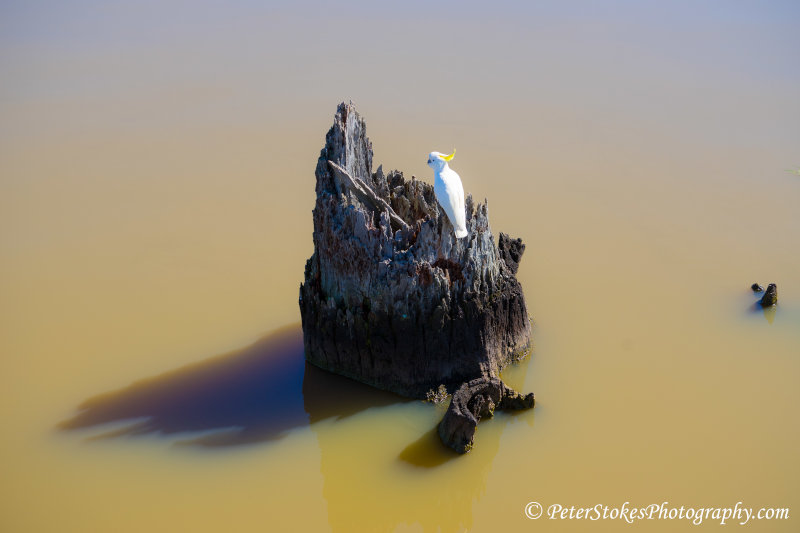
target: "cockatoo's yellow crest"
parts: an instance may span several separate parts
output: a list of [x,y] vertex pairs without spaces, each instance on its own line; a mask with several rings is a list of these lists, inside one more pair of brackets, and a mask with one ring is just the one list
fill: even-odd
[[441,156],[444,160],[449,162],[450,161],[454,158],[456,151],[455,147],[453,151],[450,155],[443,155]]

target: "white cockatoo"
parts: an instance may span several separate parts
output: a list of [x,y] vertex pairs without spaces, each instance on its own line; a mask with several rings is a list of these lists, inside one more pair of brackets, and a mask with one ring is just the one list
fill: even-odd
[[435,172],[434,190],[437,200],[445,212],[454,229],[456,238],[463,238],[467,236],[464,192],[460,176],[447,165],[455,156],[455,148],[452,154],[446,155],[434,151],[429,154],[427,163]]

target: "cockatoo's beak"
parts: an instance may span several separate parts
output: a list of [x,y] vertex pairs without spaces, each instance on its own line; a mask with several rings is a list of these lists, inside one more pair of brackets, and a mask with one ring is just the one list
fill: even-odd
[[440,156],[446,161],[449,161],[453,159],[455,155],[456,151],[455,148],[452,153],[449,155],[444,155]]

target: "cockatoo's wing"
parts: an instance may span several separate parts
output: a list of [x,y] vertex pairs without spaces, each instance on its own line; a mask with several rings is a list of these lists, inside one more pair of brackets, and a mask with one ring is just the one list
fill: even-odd
[[[463,229],[463,233],[462,237],[466,237],[467,233],[466,226],[465,199],[465,195],[462,183],[459,176],[458,185],[458,190],[460,197],[460,209],[457,214],[460,213],[460,218],[459,227]],[[459,236],[457,233],[457,237]]]
[[455,230],[455,236],[458,238],[466,237],[468,233],[466,227],[465,205],[463,185],[458,175],[454,170],[452,172],[454,176],[453,185],[454,192],[457,197],[454,213],[453,223]]
[[468,233],[466,227],[464,193],[462,184],[460,178],[456,172],[449,168],[444,168],[435,184],[435,191],[437,199],[447,215],[454,228],[455,236],[458,238],[466,237]]

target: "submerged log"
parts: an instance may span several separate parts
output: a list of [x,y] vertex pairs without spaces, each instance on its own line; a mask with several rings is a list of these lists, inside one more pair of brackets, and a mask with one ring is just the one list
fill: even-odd
[[477,425],[481,418],[494,416],[495,410],[518,410],[532,408],[535,402],[533,393],[523,395],[506,386],[499,378],[478,378],[463,384],[454,394],[449,407],[438,427],[438,431],[442,442],[459,453],[468,453],[473,446]]
[[444,383],[450,391],[471,379],[497,377],[501,369],[529,350],[531,329],[522,290],[515,273],[525,245],[503,235],[499,251],[490,230],[488,205],[466,197],[467,238],[456,239],[451,224],[438,205],[432,184],[404,177],[400,171],[372,170],[372,145],[366,135],[366,125],[352,104],[340,104],[316,166],[316,203],[313,212],[314,253],[307,262],[299,296],[306,359],[316,366],[408,397],[425,398],[426,392]]

